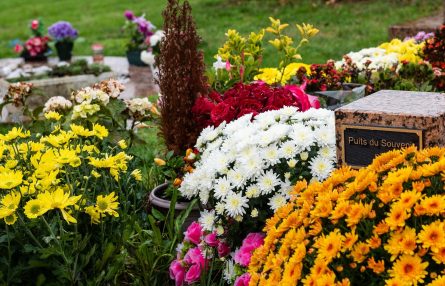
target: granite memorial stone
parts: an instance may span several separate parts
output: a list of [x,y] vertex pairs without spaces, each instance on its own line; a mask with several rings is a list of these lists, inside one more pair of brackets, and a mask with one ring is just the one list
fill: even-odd
[[426,92],[418,92],[383,90],[358,100],[335,110],[336,124],[337,154],[340,165],[345,164],[355,167],[362,167],[371,163],[375,156],[390,150],[405,148],[415,144],[420,150],[425,147],[445,145],[445,94]]

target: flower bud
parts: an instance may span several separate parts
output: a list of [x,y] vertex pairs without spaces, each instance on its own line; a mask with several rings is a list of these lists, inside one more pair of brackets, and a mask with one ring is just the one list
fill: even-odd
[[155,164],[159,166],[163,166],[167,164],[166,163],[163,159],[157,158],[154,159]]

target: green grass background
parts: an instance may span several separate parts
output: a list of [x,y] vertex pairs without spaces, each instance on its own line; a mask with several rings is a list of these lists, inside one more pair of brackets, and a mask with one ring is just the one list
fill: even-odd
[[[289,4],[279,5],[277,0],[190,0],[199,33],[203,39],[202,47],[205,53],[205,61],[210,64],[217,49],[224,41],[224,34],[228,28],[234,28],[245,34],[259,29],[268,25],[268,17],[273,16],[291,24],[290,33],[296,35],[294,24],[304,22],[313,24],[320,29],[320,34],[307,46],[302,51],[303,61],[307,63],[321,63],[331,58],[339,59],[347,52],[376,45],[388,39],[388,27],[393,24],[401,23],[438,12],[443,0],[407,0],[343,1],[335,5],[325,5],[323,0],[288,0]],[[138,14],[142,13],[158,27],[162,27],[161,12],[165,6],[167,0],[13,0],[2,0],[0,4],[0,57],[15,57],[9,42],[17,38],[24,40],[29,36],[28,24],[34,18],[41,18],[47,27],[54,22],[60,20],[71,21],[85,41],[76,43],[75,55],[91,55],[91,44],[98,42],[105,45],[105,55],[123,56],[125,51],[125,40],[120,29],[124,21],[123,12],[128,8]],[[266,65],[275,65],[277,60],[269,48],[264,60]]]

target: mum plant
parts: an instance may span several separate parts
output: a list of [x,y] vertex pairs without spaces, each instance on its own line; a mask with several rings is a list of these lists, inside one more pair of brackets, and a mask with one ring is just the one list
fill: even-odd
[[0,262],[0,282],[8,284],[33,284],[47,281],[57,284],[79,284],[89,280],[94,284],[110,283],[122,275],[123,260],[113,260],[120,252],[131,231],[129,230],[141,216],[143,190],[140,184],[142,177],[141,171],[135,168],[133,158],[126,153],[124,144],[114,145],[109,142],[107,129],[99,124],[93,124],[89,127],[71,124],[66,128],[57,123],[63,115],[50,111],[44,115],[52,124],[52,131],[45,135],[15,127],[7,133],[0,135],[1,164],[0,171],[0,217],[2,221],[0,246],[4,254]]
[[417,151],[414,146],[403,150],[390,151],[379,156],[367,167],[359,170],[353,170],[348,167],[339,168],[324,182],[314,182],[308,185],[304,180],[294,185],[292,201],[281,208],[266,222],[264,245],[255,251],[249,266],[251,278],[250,285],[268,285],[284,283],[291,285],[444,285],[445,239],[444,213],[445,209],[444,183],[445,157],[445,149],[437,147]]
[[326,178],[334,167],[335,153],[334,120],[332,111],[311,109],[305,112],[298,112],[296,107],[285,107],[279,110],[263,112],[252,119],[252,114],[248,114],[227,124],[223,123],[217,127],[210,126],[203,130],[196,145],[201,157],[196,163],[193,172],[186,174],[179,189],[182,196],[190,199],[196,197],[209,211],[202,213],[200,220],[204,230],[211,231],[220,228],[233,246],[238,246],[243,235],[248,231],[258,231],[267,217],[288,201],[290,187],[301,178],[319,180]]

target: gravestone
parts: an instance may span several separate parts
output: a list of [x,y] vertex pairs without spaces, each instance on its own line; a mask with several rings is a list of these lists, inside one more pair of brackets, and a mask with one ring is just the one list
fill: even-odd
[[355,167],[361,167],[370,164],[375,156],[390,150],[405,148],[415,144],[419,149],[432,146],[445,146],[445,94],[438,93],[383,90],[358,100],[335,110],[336,124],[337,154],[340,165],[345,164]]

